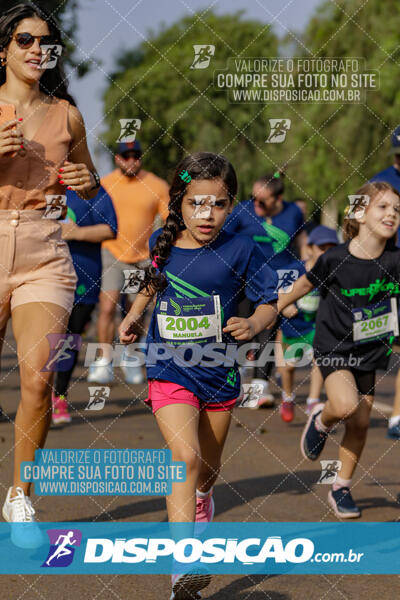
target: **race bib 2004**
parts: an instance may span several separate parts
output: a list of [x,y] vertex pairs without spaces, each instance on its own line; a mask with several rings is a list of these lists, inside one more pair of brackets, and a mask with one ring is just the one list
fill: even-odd
[[221,313],[220,300],[219,294],[208,297],[194,298],[181,298],[173,297],[165,298],[160,301],[157,311],[157,321],[160,337],[173,343],[192,342],[205,342],[209,343],[222,341]]

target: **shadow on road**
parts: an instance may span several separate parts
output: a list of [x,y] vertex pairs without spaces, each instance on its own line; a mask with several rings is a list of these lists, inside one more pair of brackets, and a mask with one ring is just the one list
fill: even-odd
[[266,580],[279,575],[266,576],[262,575],[254,575],[252,576],[245,576],[235,580],[211,595],[206,595],[207,589],[204,597],[208,600],[221,600],[234,598],[236,600],[245,600],[251,597],[251,600],[265,600],[266,598],[269,600],[290,600],[292,596],[275,591],[257,590],[256,587],[262,584]]
[[[310,487],[318,480],[319,472],[315,471],[298,471],[295,476],[285,473],[256,478],[245,479],[227,484],[220,484],[215,486],[214,495],[216,502],[216,517],[238,506],[246,504],[256,498],[264,498],[268,494],[277,494],[286,493],[300,495],[309,493]],[[165,499],[161,497],[147,499],[117,507],[107,511],[107,514],[88,516],[84,520],[109,521],[110,517],[114,520],[124,520],[154,512],[165,510]],[[305,488],[300,488],[302,483]]]

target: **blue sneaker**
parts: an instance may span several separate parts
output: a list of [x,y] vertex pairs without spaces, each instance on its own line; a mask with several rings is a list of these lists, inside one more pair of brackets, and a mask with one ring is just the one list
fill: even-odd
[[324,403],[318,403],[311,412],[302,434],[300,445],[301,451],[304,458],[314,461],[319,457],[324,447],[328,434],[317,430],[315,424],[315,419],[322,411],[324,407]]
[[335,513],[339,518],[357,518],[361,516],[361,512],[355,503],[353,499],[349,487],[342,487],[335,491],[331,490],[328,495],[328,501]]
[[400,422],[390,427],[389,425],[387,432],[387,437],[391,439],[400,439]]

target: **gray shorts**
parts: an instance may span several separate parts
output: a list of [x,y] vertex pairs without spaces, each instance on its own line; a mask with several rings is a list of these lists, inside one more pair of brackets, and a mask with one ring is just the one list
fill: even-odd
[[[102,268],[101,291],[118,291],[123,292],[126,281],[124,271],[129,271],[135,269],[145,269],[150,263],[150,259],[148,259],[134,263],[126,263],[118,260],[106,249],[102,247]],[[132,293],[128,292],[130,296],[132,296]]]

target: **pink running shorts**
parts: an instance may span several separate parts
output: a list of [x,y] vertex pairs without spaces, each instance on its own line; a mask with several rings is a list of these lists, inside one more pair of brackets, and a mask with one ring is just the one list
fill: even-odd
[[149,391],[148,397],[144,402],[151,407],[154,415],[163,406],[174,404],[188,404],[194,406],[200,410],[213,411],[225,411],[232,410],[236,403],[236,399],[220,402],[205,402],[198,398],[195,394],[179,384],[163,380],[157,380],[151,379],[148,381]]

